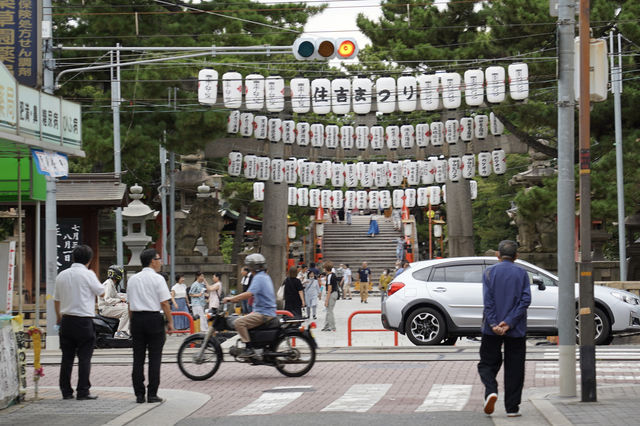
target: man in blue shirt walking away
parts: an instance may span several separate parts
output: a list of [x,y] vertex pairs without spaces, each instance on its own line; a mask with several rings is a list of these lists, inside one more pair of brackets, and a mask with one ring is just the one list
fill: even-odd
[[499,243],[498,252],[499,263],[487,269],[483,275],[483,295],[484,307],[480,356],[478,371],[485,390],[484,412],[488,415],[493,413],[498,396],[498,387],[496,376],[502,364],[502,347],[504,343],[504,363],[505,367],[504,378],[505,395],[504,399],[505,407],[508,417],[520,417],[519,409],[524,381],[525,367],[527,319],[527,309],[531,301],[530,283],[526,271],[514,263],[517,258],[517,245],[514,241],[504,240]]

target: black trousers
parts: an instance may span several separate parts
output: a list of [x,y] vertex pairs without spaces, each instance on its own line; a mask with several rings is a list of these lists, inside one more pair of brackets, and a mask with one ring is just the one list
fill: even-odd
[[525,373],[526,337],[513,337],[483,334],[480,349],[480,361],[478,364],[478,371],[482,382],[485,387],[485,397],[492,393],[498,393],[498,386],[496,378],[502,364],[502,346],[504,343],[504,381],[505,395],[504,399],[505,407],[507,413],[514,413],[518,411],[520,405]]
[[62,393],[63,397],[68,397],[73,395],[73,389],[71,386],[71,374],[76,354],[78,358],[78,380],[76,389],[77,395],[81,397],[89,394],[89,390],[91,386],[89,378],[90,376],[91,360],[94,348],[95,340],[95,334],[93,322],[91,317],[80,317],[63,315],[60,326],[59,337],[60,347],[62,355],[59,378],[59,386]]
[[156,396],[160,382],[160,375],[162,351],[166,339],[164,321],[162,315],[158,312],[133,312],[130,321],[130,329],[133,342],[133,358],[132,381],[135,395],[138,397],[145,397],[145,391],[144,380],[145,382],[144,369],[145,360],[147,349],[149,358],[147,396]]

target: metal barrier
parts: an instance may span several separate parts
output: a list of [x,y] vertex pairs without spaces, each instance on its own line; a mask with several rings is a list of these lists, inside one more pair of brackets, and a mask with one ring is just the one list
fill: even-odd
[[[349,317],[348,322],[348,346],[352,346],[352,332],[381,332],[392,331],[385,329],[352,329],[352,320],[354,316],[361,314],[376,314],[380,315],[382,311],[378,310],[359,310],[361,311],[356,311],[352,313]],[[397,331],[394,331],[394,346],[398,346],[398,335]]]
[[195,333],[195,329],[193,317],[188,313],[180,311],[171,311],[172,317],[178,316],[186,316],[189,320],[189,330],[174,330],[173,334],[177,334],[184,333],[194,334]]

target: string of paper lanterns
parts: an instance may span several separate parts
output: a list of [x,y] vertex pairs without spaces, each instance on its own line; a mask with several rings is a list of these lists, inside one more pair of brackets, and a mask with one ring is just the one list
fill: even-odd
[[[506,101],[507,87],[511,99],[521,101],[529,97],[529,82],[528,67],[526,63],[512,63],[506,69],[501,66],[491,66],[485,69],[466,70],[463,75],[454,72],[414,75],[403,75],[399,77],[379,77],[374,81],[368,78],[339,78],[331,80],[324,78],[312,79],[295,77],[289,83],[291,107],[294,113],[337,114],[346,114],[352,111],[358,114],[369,114],[375,98],[377,111],[386,114],[397,111],[410,112],[419,108],[426,111],[460,108],[463,99],[467,106],[478,107],[485,101],[494,105]],[[285,106],[285,80],[279,76],[265,76],[258,74],[249,74],[243,79],[239,72],[225,72],[222,77],[222,90],[224,107],[232,109],[242,108],[243,94],[245,110],[253,111],[282,112]],[[198,98],[200,103],[212,105],[217,103],[218,73],[212,69],[204,69],[199,72]]]

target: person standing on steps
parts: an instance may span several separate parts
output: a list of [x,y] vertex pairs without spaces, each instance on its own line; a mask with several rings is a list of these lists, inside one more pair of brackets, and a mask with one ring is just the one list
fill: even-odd
[[504,387],[505,392],[504,403],[508,418],[520,416],[519,408],[524,383],[525,369],[527,319],[527,309],[531,301],[530,281],[525,270],[514,263],[517,258],[517,245],[514,241],[504,240],[499,243],[497,255],[500,262],[486,269],[482,279],[483,285],[483,301],[484,305],[482,331],[482,339],[480,349],[480,361],[477,368],[485,390],[484,412],[488,415],[492,414],[498,397],[498,386],[496,378],[502,363],[502,348],[504,344]]
[[370,217],[370,222],[369,226],[368,235],[371,237],[375,237],[375,235],[379,234],[379,228],[377,218],[377,216],[374,212]]
[[367,303],[369,289],[371,285],[371,271],[366,261],[362,263],[362,268],[358,269],[359,283],[359,289],[360,293],[361,303]]

